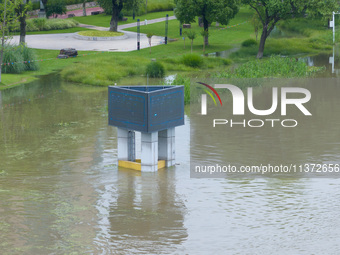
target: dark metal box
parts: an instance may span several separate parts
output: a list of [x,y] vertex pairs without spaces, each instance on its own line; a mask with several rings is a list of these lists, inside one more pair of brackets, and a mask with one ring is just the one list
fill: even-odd
[[108,93],[108,101],[109,125],[120,127],[126,129],[149,133],[166,129],[184,124],[184,86],[110,86]]

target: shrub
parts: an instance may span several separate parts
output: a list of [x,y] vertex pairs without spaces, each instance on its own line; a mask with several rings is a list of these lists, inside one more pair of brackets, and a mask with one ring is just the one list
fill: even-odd
[[197,68],[201,67],[203,64],[203,58],[201,56],[194,54],[187,54],[182,57],[182,61],[184,65],[192,67]]
[[36,59],[36,56],[33,50],[30,48],[21,45],[20,48],[21,53],[23,58],[23,61],[27,63],[24,63],[25,69],[25,71],[34,71],[39,69],[38,63],[35,61],[31,61]]
[[[2,72],[5,73],[22,73],[23,71],[27,71],[38,70],[38,66],[37,62],[33,61],[31,61],[36,59],[36,57],[32,49],[22,45],[18,46],[6,45],[4,51],[3,61]],[[23,62],[25,61],[26,63]]]
[[146,70],[146,74],[153,78],[160,78],[164,77],[165,73],[165,71],[164,67],[161,63],[154,61],[150,63],[147,66]]
[[190,86],[191,83],[190,78],[181,76],[182,75],[176,75],[176,78],[169,84],[172,85],[184,85],[184,103],[186,104],[190,104],[191,95]]
[[257,43],[255,39],[248,39],[244,41],[243,41],[241,45],[243,46],[241,47],[250,47],[257,44]]
[[3,61],[2,72],[5,73],[20,73],[24,71],[25,70],[25,66],[23,62],[23,58],[20,49],[17,47],[7,45],[4,50]]
[[148,3],[147,10],[149,12],[156,12],[167,11],[171,11],[173,10],[175,5],[174,4],[172,1],[168,1],[164,2],[152,3]]
[[46,21],[46,26],[45,30],[57,30],[71,28],[77,26],[79,23],[76,21],[72,19],[50,19]]
[[[27,25],[26,30],[27,32],[38,31],[57,30],[61,29],[65,29],[75,27],[79,24],[76,20],[72,19],[51,19],[41,18],[38,18],[34,19],[30,19],[26,20]],[[11,30],[16,32],[20,31],[19,24],[20,23],[16,23],[15,27]]]
[[[38,31],[39,29],[34,22],[34,19],[27,19],[26,22],[26,31]],[[19,26],[19,22],[17,23],[18,27],[19,28],[17,28],[13,31],[18,31],[20,30]]]
[[255,78],[278,77],[283,77],[287,78],[294,77],[305,77],[314,75],[316,72],[324,70],[320,68],[313,69],[309,68],[307,64],[301,61],[298,61],[294,58],[286,58],[279,56],[272,56],[267,59],[257,60],[253,60],[248,62],[241,65],[237,68],[232,71],[222,72],[217,75],[217,77],[230,78]]
[[39,30],[41,31],[45,29],[44,28],[46,25],[46,19],[44,18],[36,18],[38,19],[33,19],[33,23],[38,29]]
[[224,59],[222,60],[223,64],[227,66],[232,64],[233,61],[230,59]]

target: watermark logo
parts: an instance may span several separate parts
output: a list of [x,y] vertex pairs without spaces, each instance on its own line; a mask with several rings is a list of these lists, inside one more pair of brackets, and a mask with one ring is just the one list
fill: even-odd
[[[226,89],[231,93],[233,100],[232,111],[235,116],[245,115],[245,106],[247,106],[249,111],[253,114],[259,116],[268,116],[276,112],[280,102],[281,116],[287,116],[287,105],[293,105],[299,109],[305,116],[313,116],[305,106],[305,104],[310,101],[311,97],[310,91],[304,88],[294,87],[284,87],[280,88],[280,96],[279,95],[279,90],[276,86],[272,88],[272,103],[269,109],[256,109],[254,105],[254,95],[252,87],[248,87],[246,96],[240,88],[234,85],[228,84],[215,84],[214,87],[198,81],[198,83],[203,85],[210,89],[218,98],[222,107],[222,101],[219,95],[215,89]],[[249,127],[262,127],[266,121],[271,123],[274,128],[274,122],[280,121],[283,127],[293,127],[297,126],[297,121],[293,119],[284,120],[276,119],[267,119],[263,120],[259,119],[253,119],[248,121],[244,120],[241,124],[245,127],[247,122]],[[207,94],[211,96],[216,106],[216,101],[211,92],[205,89],[206,94],[201,94],[201,115],[207,115]],[[226,124],[232,122],[225,119],[214,119],[213,127],[219,124]],[[284,122],[293,122],[293,125],[285,125]],[[255,126],[250,123],[259,123]]]
[[[214,97],[209,90],[205,89],[204,90],[207,93],[207,94],[204,94],[201,95],[201,113],[202,115],[206,115],[207,113],[207,95],[208,94],[212,99],[213,100],[215,105],[217,105],[216,101]],[[203,85],[208,88],[216,95],[219,100],[221,106],[223,105],[220,97],[216,90],[211,86],[205,83],[200,82],[196,82],[198,83],[202,85]]]

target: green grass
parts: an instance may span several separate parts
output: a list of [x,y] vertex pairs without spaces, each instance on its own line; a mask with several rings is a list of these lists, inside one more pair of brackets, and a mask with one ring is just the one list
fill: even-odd
[[[148,64],[151,64],[151,58],[147,48],[143,53],[139,54],[129,53],[103,53],[87,58],[85,62],[80,59],[74,65],[70,66],[66,69],[62,70],[61,74],[64,79],[68,81],[76,82],[98,86],[105,86],[114,84],[124,77],[145,76]],[[191,72],[200,70],[217,68],[225,65],[225,61],[222,59],[202,59],[201,67],[195,67],[187,66],[183,61],[182,57],[176,56],[178,57],[169,57],[157,58],[157,62],[164,66],[166,72],[180,72],[184,71]]]
[[[44,75],[58,71],[69,66],[78,61],[82,61],[86,60],[85,57],[74,58],[64,59],[57,59],[58,53],[59,55],[59,50],[44,50],[34,49],[35,54],[36,54],[39,66],[40,67],[38,71],[27,71],[20,74],[2,74],[1,77],[0,90],[8,89],[9,88],[33,81],[39,78],[39,76]],[[77,53],[84,54],[89,54],[87,53],[93,54],[93,52],[85,51]],[[97,55],[91,55],[87,57],[96,56]]]
[[121,32],[100,31],[95,31],[91,30],[93,31],[83,31],[78,33],[78,34],[83,36],[98,37],[112,37],[121,36],[125,34]]
[[[103,53],[81,57],[61,60],[56,58],[58,51],[42,50],[36,50],[39,59],[46,59],[51,57],[55,59],[43,62],[39,62],[41,67],[39,71],[29,72],[14,76],[8,75],[3,75],[2,89],[6,85],[12,86],[17,83],[30,81],[36,78],[37,75],[47,74],[54,71],[63,69],[62,74],[64,78],[71,81],[97,85],[107,85],[118,81],[124,77],[131,77],[145,74],[146,65],[154,58],[164,65],[166,72],[186,72],[209,73],[223,69],[232,62],[231,61],[218,58],[204,58],[203,65],[199,68],[195,68],[185,65],[182,60],[183,55],[190,53],[190,41],[186,37],[184,49],[184,42],[182,38],[179,34],[179,23],[177,20],[169,21],[169,31],[168,36],[174,40],[165,45],[161,45],[153,48],[150,54],[148,48],[139,51],[127,52]],[[234,53],[231,56],[236,64],[254,59],[257,53],[258,46],[254,45],[249,47],[241,47],[241,43],[248,39],[255,38],[254,32],[250,23],[242,23],[249,20],[253,13],[249,8],[241,8],[239,12],[229,25],[243,24],[233,27],[227,29],[223,26],[216,27],[214,23],[209,29],[210,35],[209,40],[210,44],[206,49],[206,53],[222,51],[234,48],[240,48]],[[279,38],[275,37],[267,39],[264,55],[269,56],[273,54],[280,55],[293,56],[299,54],[316,54],[322,52],[330,52],[332,41],[332,35],[330,30],[323,29],[323,25],[315,21],[316,24],[312,23],[308,33],[301,34],[303,30],[300,29],[294,32],[296,36],[283,37]],[[157,35],[164,36],[165,22],[141,26],[141,33],[152,33]],[[203,38],[198,33],[203,29],[198,27],[197,23],[192,23],[192,30],[196,31],[198,35],[193,44],[193,53],[201,55],[203,51]],[[103,17],[96,15],[82,18],[94,21],[101,22]],[[132,31],[136,31],[136,28],[126,29]],[[308,22],[303,26],[308,26]],[[204,70],[209,70],[209,72],[204,72]],[[295,27],[294,23],[291,27]]]
[[216,76],[219,78],[256,78],[279,77],[289,78],[294,77],[304,77],[313,76],[316,72],[323,71],[323,68],[313,67],[309,67],[305,62],[298,61],[294,58],[287,58],[279,56],[273,56],[269,58],[262,60],[256,60],[250,61],[241,65],[237,68],[233,70],[219,72]]
[[[214,22],[209,29],[209,41],[210,45],[206,48],[206,53],[227,50],[242,42],[252,36],[253,30],[249,23],[242,24],[238,26],[226,29],[224,24],[216,27]],[[181,55],[190,51],[190,41],[187,37],[185,38],[186,50],[183,49],[184,45],[183,38],[179,33],[179,28],[180,24],[178,20],[169,20],[168,37],[177,41],[169,43],[171,46],[175,48],[178,53],[175,55]],[[145,34],[150,33],[161,36],[165,36],[165,21],[160,23],[150,24],[146,26],[141,26],[140,31]],[[193,44],[193,52],[202,53],[203,49],[203,38],[200,34],[202,28],[198,26],[197,19],[196,22],[191,24],[194,31],[196,32],[197,36]],[[251,17],[252,11],[243,7],[238,14],[228,25],[236,25],[246,21]],[[137,28],[124,29],[124,30],[137,32]],[[183,29],[184,33],[187,29]]]
[[[99,15],[88,16],[84,17],[75,17],[71,18],[74,19],[80,23],[90,25],[102,27],[109,27],[110,25],[111,16],[103,14],[99,14]],[[134,21],[132,17],[128,17],[128,21],[121,21],[120,20],[119,25],[127,24],[137,22],[137,19],[140,19],[141,21],[154,19],[165,17],[167,13],[170,16],[174,16],[173,11],[165,11],[163,12],[148,13],[147,15],[136,16],[135,20]]]

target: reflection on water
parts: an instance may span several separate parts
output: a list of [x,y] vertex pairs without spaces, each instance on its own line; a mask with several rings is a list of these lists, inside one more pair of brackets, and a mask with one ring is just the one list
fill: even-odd
[[317,55],[311,56],[307,56],[298,58],[299,61],[303,61],[304,62],[309,66],[325,67],[326,70],[318,75],[320,77],[339,77],[340,71],[340,59],[339,48],[334,46],[333,47],[333,51],[331,54],[323,53]]
[[[289,157],[302,161],[311,160],[339,159],[338,116],[329,117],[340,106],[335,99],[340,89],[335,83],[332,87],[312,86],[317,104],[310,109],[319,121],[312,127],[308,121],[301,123],[302,127],[289,134],[259,131],[252,134],[246,130],[244,137],[237,137],[237,132],[233,131],[224,139],[217,140],[208,133],[198,133],[204,123],[197,123],[192,111],[190,119],[186,116],[186,125],[176,128],[176,153],[178,165],[151,175],[117,168],[116,129],[107,125],[107,88],[86,87],[60,82],[57,76],[43,78],[35,83],[1,92],[0,125],[0,241],[1,254],[256,254],[272,254],[274,250],[279,254],[337,254],[340,249],[338,239],[340,226],[338,198],[340,194],[340,181],[335,179],[296,179],[282,180],[273,178],[267,179],[190,179],[190,125],[193,130],[191,145],[197,145],[193,152],[204,160],[221,158],[221,153],[209,145],[209,138],[220,144],[226,141],[222,148],[228,153],[228,158],[242,162],[257,162],[266,157],[282,158]],[[263,105],[267,104],[268,91],[264,88],[257,93],[265,95]],[[250,137],[259,143],[247,147]],[[259,155],[258,151],[267,151],[268,155]],[[302,150],[296,151],[295,146]]]

